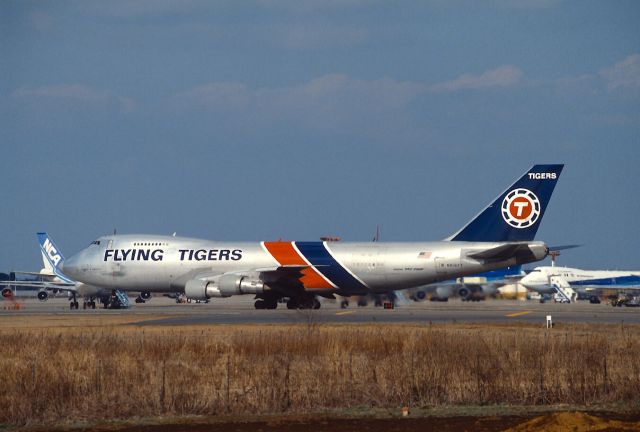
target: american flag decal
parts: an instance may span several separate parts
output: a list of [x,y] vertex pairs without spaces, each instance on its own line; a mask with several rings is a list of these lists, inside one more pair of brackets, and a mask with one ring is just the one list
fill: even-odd
[[421,259],[427,259],[431,257],[431,252],[421,252],[418,254],[418,258]]

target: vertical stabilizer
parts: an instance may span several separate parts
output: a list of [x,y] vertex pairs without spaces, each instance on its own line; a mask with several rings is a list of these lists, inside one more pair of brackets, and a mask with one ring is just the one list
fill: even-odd
[[61,272],[60,266],[64,261],[64,257],[46,232],[39,232],[37,234],[45,270],[57,276],[65,282],[72,283],[75,282],[70,279]]
[[459,231],[447,239],[453,241],[494,242],[509,241],[530,241],[534,239],[564,165],[560,164],[535,165],[513,184]]

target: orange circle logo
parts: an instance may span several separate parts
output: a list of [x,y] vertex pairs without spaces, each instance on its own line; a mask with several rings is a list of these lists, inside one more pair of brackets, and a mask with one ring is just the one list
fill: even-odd
[[533,210],[533,205],[532,201],[528,198],[524,196],[519,196],[513,199],[509,205],[509,212],[511,217],[515,219],[522,220],[526,220],[531,214]]
[[510,225],[516,228],[526,228],[531,226],[538,221],[540,213],[540,204],[536,195],[532,192],[526,189],[515,189],[507,194],[504,199],[501,208],[501,212],[504,220]]

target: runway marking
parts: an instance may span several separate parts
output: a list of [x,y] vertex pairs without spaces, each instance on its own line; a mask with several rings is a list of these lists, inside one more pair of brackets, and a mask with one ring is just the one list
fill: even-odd
[[344,315],[351,314],[354,312],[352,311],[344,311],[342,312],[338,312],[335,314],[336,316],[340,315]]
[[524,315],[532,313],[534,311],[523,311],[521,312],[517,312],[505,315],[507,316],[505,317],[515,317]]

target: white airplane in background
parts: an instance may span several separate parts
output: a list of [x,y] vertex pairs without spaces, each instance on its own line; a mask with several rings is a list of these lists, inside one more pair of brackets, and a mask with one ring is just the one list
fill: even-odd
[[520,283],[530,290],[543,294],[557,294],[570,298],[573,291],[581,296],[600,296],[606,291],[615,291],[630,294],[640,294],[640,271],[619,271],[597,270],[586,270],[568,267],[550,266],[535,267],[531,272],[521,279]]
[[407,243],[340,243],[296,241],[292,242],[226,242],[158,235],[111,235],[98,238],[88,247],[60,264],[61,271],[69,277],[92,286],[129,291],[185,292],[188,298],[205,300],[210,298],[246,294],[256,295],[255,309],[275,309],[280,299],[287,298],[287,308],[319,308],[317,297],[356,296],[400,290],[541,260],[548,255],[548,247],[542,242],[533,240],[564,165],[535,165],[461,229],[444,241]]
[[37,236],[43,261],[43,268],[38,272],[13,272],[14,274],[25,275],[37,278],[33,280],[13,280],[0,282],[4,287],[1,292],[4,298],[13,298],[15,287],[32,288],[38,289],[37,297],[41,301],[47,301],[50,293],[66,292],[70,298],[70,309],[79,309],[78,297],[83,298],[83,308],[96,308],[96,300],[100,300],[106,307],[128,307],[129,303],[127,296],[122,293],[76,281],[68,277],[59,270],[65,259],[46,232],[38,232]]

